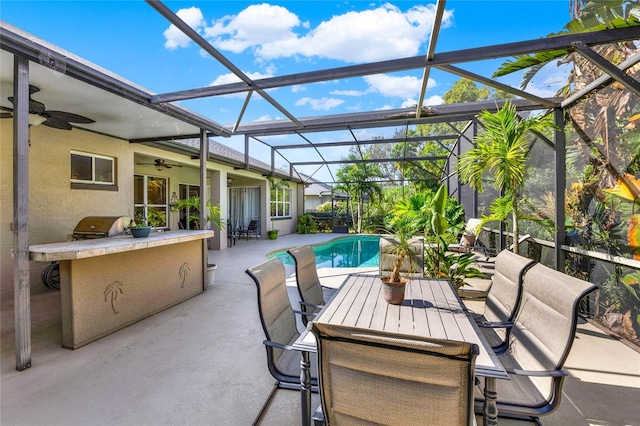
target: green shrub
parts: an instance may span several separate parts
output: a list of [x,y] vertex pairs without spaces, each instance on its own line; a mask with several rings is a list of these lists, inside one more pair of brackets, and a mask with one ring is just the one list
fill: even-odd
[[297,225],[297,232],[300,234],[318,233],[318,226],[312,215],[308,213],[302,215],[298,218]]

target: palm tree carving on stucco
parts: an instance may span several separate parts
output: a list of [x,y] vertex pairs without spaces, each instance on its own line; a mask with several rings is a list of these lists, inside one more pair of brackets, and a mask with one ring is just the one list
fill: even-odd
[[179,271],[179,275],[182,280],[181,287],[182,288],[183,288],[190,271],[190,268],[188,263],[183,263],[180,268]]
[[115,306],[115,302],[119,294],[124,294],[122,289],[123,283],[119,281],[115,281],[108,285],[105,289],[104,294],[104,298],[105,302],[110,301],[112,309],[114,314],[119,314]]

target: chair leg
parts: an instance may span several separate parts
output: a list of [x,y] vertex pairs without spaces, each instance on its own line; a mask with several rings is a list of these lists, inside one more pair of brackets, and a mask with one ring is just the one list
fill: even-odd
[[260,422],[264,413],[270,404],[271,401],[275,393],[279,387],[279,383],[280,382],[276,381],[273,386],[270,392],[268,397],[262,406],[257,416],[252,424],[253,426],[257,426]]

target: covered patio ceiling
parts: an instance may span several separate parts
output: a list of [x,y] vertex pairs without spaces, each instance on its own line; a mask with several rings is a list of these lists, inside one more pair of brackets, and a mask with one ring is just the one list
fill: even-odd
[[[503,104],[502,100],[395,109],[306,117],[296,116],[281,104],[273,93],[273,89],[297,85],[344,80],[378,74],[417,70],[422,73],[422,89],[415,96],[421,105],[428,93],[427,82],[432,70],[454,74],[511,94],[519,111],[543,111],[568,107],[595,90],[615,80],[636,94],[640,94],[640,83],[627,75],[624,71],[640,61],[640,53],[616,67],[591,48],[598,45],[640,39],[640,27],[622,28],[436,53],[445,1],[438,1],[429,44],[424,55],[252,80],[160,1],[146,0],[149,5],[238,78],[238,82],[157,94],[147,90],[89,62],[3,22],[0,26],[0,92],[0,105],[5,109],[14,107],[7,99],[13,92],[13,54],[28,59],[31,64],[29,82],[41,90],[32,97],[46,105],[47,110],[62,110],[91,117],[96,123],[72,125],[77,127],[127,140],[133,143],[143,143],[192,156],[197,153],[193,143],[203,131],[218,144],[231,146],[226,138],[239,136],[244,140],[239,149],[244,160],[209,154],[209,158],[239,168],[304,181],[325,167],[334,182],[335,166],[361,161],[404,161],[427,160],[431,158],[329,159],[325,152],[340,147],[360,147],[366,145],[407,140],[360,136],[357,131],[374,129],[408,129],[420,124],[470,121],[483,109],[495,109]],[[515,56],[563,49],[572,51],[586,58],[602,70],[601,76],[586,87],[566,98],[542,98],[533,93],[504,84],[492,78],[469,71],[474,63],[499,58],[507,59]],[[182,106],[180,102],[242,93],[245,100],[235,123],[222,124]],[[284,118],[276,120],[247,122],[243,119],[246,108],[259,97],[278,110]],[[271,167],[266,169],[251,158],[271,158]],[[452,134],[437,139],[441,141],[460,137],[452,126]]]

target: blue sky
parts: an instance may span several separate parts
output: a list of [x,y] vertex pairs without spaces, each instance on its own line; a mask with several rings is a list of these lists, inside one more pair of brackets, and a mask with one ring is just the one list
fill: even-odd
[[[289,1],[269,2],[219,1],[166,1],[166,5],[192,26],[240,69],[253,79],[424,54],[428,45],[435,2],[401,1],[382,2],[362,1]],[[88,60],[156,93],[162,93],[235,81],[230,72],[179,33],[158,13],[143,1],[43,1],[1,0],[0,18],[7,22]],[[568,0],[540,1],[499,1],[449,0],[435,53],[540,38],[560,30],[569,19]],[[422,72],[414,71],[276,89],[269,94],[294,115],[301,117],[403,107],[416,103]],[[223,124],[234,124],[244,100],[242,95],[185,101],[182,105]],[[433,69],[425,98],[427,103],[436,105],[458,77]],[[283,118],[281,113],[254,94],[243,121]],[[567,71],[552,67],[535,81],[535,93],[545,96],[553,94]],[[462,66],[488,77],[503,60],[496,60]],[[515,75],[503,78],[504,83],[519,86],[520,76]]]

